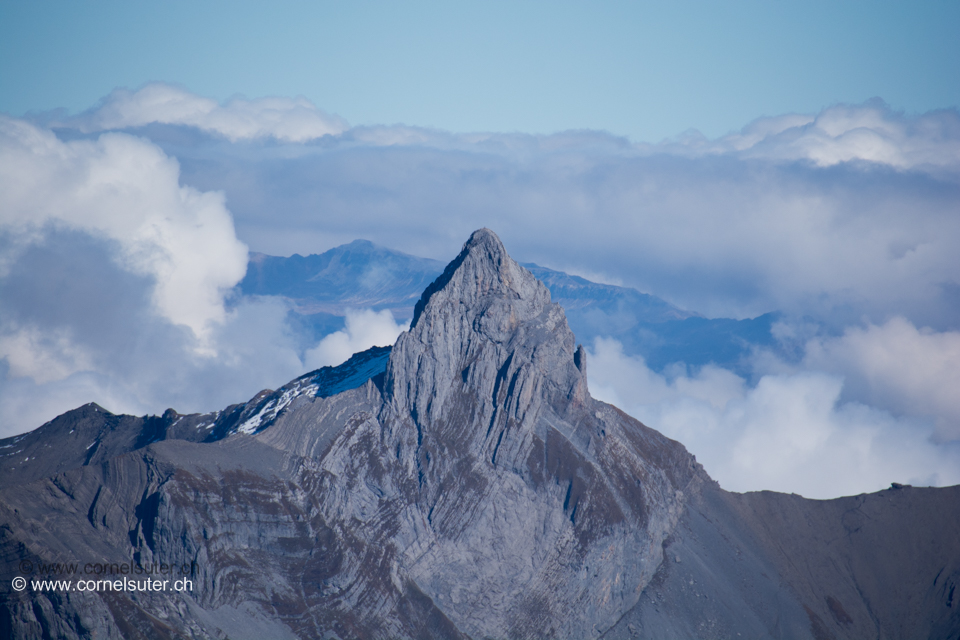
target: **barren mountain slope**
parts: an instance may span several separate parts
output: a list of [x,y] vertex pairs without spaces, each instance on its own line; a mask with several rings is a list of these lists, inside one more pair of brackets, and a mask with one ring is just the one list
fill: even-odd
[[[827,502],[769,493],[739,495],[721,491],[683,447],[587,393],[586,358],[545,286],[511,259],[494,233],[480,229],[417,303],[411,328],[389,349],[373,349],[334,369],[322,369],[209,416],[119,417],[87,405],[9,444],[28,446],[38,460],[21,484],[0,487],[0,566],[4,583],[49,563],[78,563],[79,574],[50,576],[75,581],[104,577],[82,573],[86,563],[184,567],[193,584],[189,591],[5,591],[0,594],[0,637],[132,638],[177,637],[485,638],[700,637],[956,637],[957,617],[953,594],[960,565],[960,498],[957,489],[901,489]],[[23,461],[0,457],[0,473],[13,478]]]

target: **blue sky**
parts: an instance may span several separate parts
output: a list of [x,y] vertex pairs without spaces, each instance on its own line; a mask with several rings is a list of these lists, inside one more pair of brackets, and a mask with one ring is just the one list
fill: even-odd
[[877,490],[893,482],[942,485],[960,482],[960,40],[960,2],[918,2],[445,3],[0,2],[0,437],[29,430],[67,410],[94,400],[114,412],[215,411],[326,363],[317,355],[391,343],[402,327],[388,316],[358,310],[343,330],[315,342],[288,321],[284,300],[235,297],[251,250],[278,255],[318,253],[361,237],[415,255],[449,261],[474,229],[496,230],[514,258],[647,292],[709,317],[747,318],[775,310],[777,351],[750,345],[736,370],[676,362],[656,370],[608,336],[588,344],[591,391],[684,443],[723,486],[734,490],[773,489],[823,497]]
[[13,115],[61,107],[74,111],[86,109],[117,87],[137,88],[150,81],[175,82],[198,94],[224,100],[234,96],[302,96],[354,125],[399,123],[458,132],[481,131],[548,133],[571,129],[598,129],[650,143],[695,128],[711,138],[739,129],[757,117],[818,110],[836,103],[858,103],[879,96],[895,109],[915,113],[960,105],[960,4],[948,1],[894,2],[544,2],[182,2],[4,2],[0,4],[0,111]]

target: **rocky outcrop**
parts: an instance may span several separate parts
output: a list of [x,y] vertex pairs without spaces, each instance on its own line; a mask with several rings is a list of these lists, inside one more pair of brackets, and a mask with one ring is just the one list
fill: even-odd
[[661,561],[661,543],[678,518],[687,486],[703,478],[700,469],[683,448],[612,408],[589,398],[586,379],[586,358],[545,287],[510,258],[492,231],[476,231],[460,254],[418,302],[411,329],[398,339],[386,368],[381,408],[338,438],[320,466],[339,480],[332,488],[339,498],[324,503],[331,521],[377,521],[376,529],[356,528],[363,544],[379,549],[378,566],[388,565],[415,584],[460,630],[473,637],[546,636],[597,637],[634,604]]
[[[191,590],[129,591],[24,590],[0,593],[0,637],[37,637],[623,638],[630,637],[897,637],[909,625],[925,619],[928,637],[950,637],[957,627],[952,591],[960,571],[960,506],[956,490],[901,490],[896,494],[823,502],[776,494],[730,494],[718,488],[683,447],[588,394],[585,355],[544,285],[511,259],[494,233],[480,229],[416,304],[411,328],[391,347],[360,353],[342,367],[313,372],[245,403],[208,416],[118,417],[88,405],[24,437],[43,464],[22,484],[0,488],[0,557],[5,585],[28,568],[32,578],[91,579],[84,566],[172,567],[191,580]],[[104,444],[102,456],[81,454],[68,438],[56,446],[47,434],[66,434],[69,426]],[[902,525],[904,516],[922,525],[916,531]],[[877,569],[884,553],[897,560]]]

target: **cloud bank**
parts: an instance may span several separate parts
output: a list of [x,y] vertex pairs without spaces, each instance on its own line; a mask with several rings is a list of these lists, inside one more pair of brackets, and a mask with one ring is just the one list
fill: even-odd
[[346,122],[339,118],[322,112],[304,98],[264,98],[253,100],[234,98],[222,105],[211,99],[198,96],[178,87],[162,83],[151,83],[134,92],[124,89],[117,89],[104,99],[99,106],[83,114],[56,124],[60,126],[76,128],[84,132],[97,132],[141,127],[148,124],[185,125],[221,135],[232,141],[261,138],[271,138],[287,142],[302,142],[341,133],[348,128]]
[[408,328],[409,324],[397,324],[389,310],[375,311],[368,309],[364,310],[348,310],[345,319],[345,328],[329,334],[320,340],[316,346],[306,351],[304,361],[307,369],[316,369],[326,366],[336,366],[346,361],[350,356],[373,346],[390,346],[394,344],[401,333]]
[[844,376],[855,389],[855,396],[873,405],[899,413],[928,417],[936,422],[936,437],[941,440],[960,440],[960,331],[936,332],[929,329],[919,329],[902,317],[896,317],[879,326],[850,327],[839,337],[813,339],[808,343],[803,364],[806,368],[832,372]]
[[591,351],[589,383],[593,396],[616,405],[686,446],[725,489],[737,491],[764,489],[800,493],[806,497],[823,499],[884,489],[894,482],[919,485],[947,485],[960,483],[960,445],[942,446],[935,441],[933,426],[919,419],[895,415],[857,401],[842,402],[843,377],[814,370],[765,375],[752,387],[733,373],[710,365],[690,374],[683,367],[659,374],[647,368],[641,356],[625,356],[618,342],[598,338]]
[[830,107],[815,115],[792,114],[758,119],[739,132],[711,141],[694,133],[660,146],[674,152],[692,154],[733,154],[740,157],[785,161],[806,160],[822,168],[848,162],[861,161],[904,169],[923,167],[956,169],[960,164],[960,119],[956,110],[941,110],[911,117],[891,111],[882,101],[876,100],[863,105],[839,105]]
[[687,445],[725,487],[737,490],[769,488],[822,497],[879,489],[891,482],[955,484],[960,415],[955,393],[960,377],[960,116],[955,109],[908,116],[878,102],[832,106],[818,113],[759,118],[741,131],[711,141],[693,132],[653,145],[601,132],[575,131],[543,136],[489,133],[459,134],[405,126],[350,127],[302,100],[272,99],[219,103],[158,83],[134,92],[119,89],[86,113],[42,126],[8,118],[0,121],[0,184],[9,196],[0,206],[0,418],[11,432],[30,428],[62,411],[95,399],[114,411],[210,410],[245,399],[262,388],[280,385],[311,367],[343,361],[353,351],[391,341],[401,329],[391,318],[371,311],[352,313],[344,330],[317,341],[300,336],[279,299],[230,298],[229,288],[242,276],[247,248],[276,255],[317,253],[360,237],[415,255],[449,261],[472,230],[493,227],[516,258],[649,292],[708,316],[745,318],[778,309],[777,350],[754,349],[739,374],[711,365],[692,371],[681,362],[656,371],[609,339],[591,344],[591,390]]
[[222,193],[204,192],[180,184],[178,163],[148,141],[120,133],[106,133],[93,140],[61,141],[51,133],[19,120],[0,118],[0,264],[0,420],[4,436],[30,429],[68,409],[94,400],[115,411],[156,412],[174,404],[188,410],[215,408],[302,372],[294,341],[285,334],[286,307],[276,301],[229,303],[228,295],[246,271],[247,247],[237,239]]
[[[691,140],[644,146],[600,132],[568,132],[545,137],[513,134],[453,134],[401,127],[355,128],[316,144],[289,145],[281,152],[265,145],[260,152],[200,139],[191,145],[167,146],[181,161],[186,183],[227,192],[239,237],[260,251],[280,255],[316,253],[359,237],[419,255],[441,259],[454,255],[462,239],[480,225],[496,229],[514,253],[544,265],[634,287],[711,316],[751,317],[773,310],[849,325],[865,314],[878,324],[900,314],[918,326],[947,329],[960,314],[960,268],[954,247],[960,245],[960,167],[955,160],[960,144],[960,117],[952,110],[908,118],[877,104],[830,108],[815,117],[799,116],[759,120],[735,136],[702,146]],[[882,136],[901,153],[888,158],[843,140],[852,135]],[[820,138],[847,145],[828,162],[812,150]]]
[[21,250],[41,241],[51,229],[75,230],[112,241],[116,250],[116,262],[126,270],[153,280],[153,303],[159,313],[173,323],[188,326],[200,337],[209,323],[223,320],[223,292],[237,283],[246,271],[247,249],[235,236],[232,219],[220,193],[205,193],[179,184],[179,164],[149,142],[123,134],[104,134],[95,141],[61,142],[50,132],[17,120],[0,116],[0,189],[4,194],[0,223],[6,244],[0,267],[7,269]]

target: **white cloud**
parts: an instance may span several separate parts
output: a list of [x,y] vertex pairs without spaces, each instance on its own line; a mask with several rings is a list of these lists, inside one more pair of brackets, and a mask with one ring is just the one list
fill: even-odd
[[62,327],[48,331],[41,331],[37,326],[10,328],[0,335],[0,359],[6,359],[9,367],[8,375],[15,377],[29,377],[39,383],[44,383],[65,378],[77,371],[88,370],[93,367],[92,357],[87,349],[71,341],[69,329]]
[[[207,189],[226,189],[241,237],[257,250],[275,254],[312,253],[361,237],[419,255],[448,259],[470,231],[483,225],[497,230],[521,258],[639,288],[706,315],[748,317],[774,310],[822,317],[846,309],[848,323],[863,314],[876,319],[902,313],[915,323],[944,328],[956,322],[960,303],[943,292],[960,284],[957,172],[960,167],[960,115],[954,109],[906,116],[879,102],[828,107],[818,114],[791,114],[759,119],[740,132],[713,141],[690,136],[679,142],[646,146],[600,132],[568,132],[546,136],[515,134],[461,134],[407,127],[333,127],[339,133],[325,145],[294,144],[318,133],[274,134],[287,143],[245,143],[242,154],[221,140],[174,147],[187,168],[187,182]],[[243,102],[220,104],[159,83],[134,92],[118,91],[74,123],[94,129],[160,122],[177,123],[226,132],[231,127],[209,124]],[[228,135],[247,140],[270,128],[258,126]]]
[[619,155],[676,154],[686,156],[724,155],[782,161],[807,160],[822,168],[856,160],[904,169],[930,167],[960,168],[960,114],[954,108],[913,115],[895,112],[878,99],[859,105],[840,104],[828,107],[817,114],[788,114],[758,118],[738,132],[712,140],[692,131],[660,144],[630,143],[627,139],[602,132],[572,131],[543,136],[514,133],[456,133],[406,125],[350,127],[344,119],[324,112],[304,98],[269,97],[254,99],[234,98],[222,104],[166,83],[150,83],[136,91],[117,89],[89,111],[52,125],[73,128],[89,133],[140,127],[154,123],[188,126],[223,136],[232,141],[272,138],[286,143],[302,143],[325,136],[344,136],[345,143],[375,146],[412,146],[497,154],[521,160],[545,153]]
[[[751,382],[717,367],[656,373],[601,340],[591,364],[591,389],[688,445],[728,488],[778,488],[823,497],[879,488],[890,482],[956,482],[954,445],[933,442],[957,437],[957,336],[960,329],[960,180],[960,118],[954,109],[907,117],[877,103],[759,119],[738,133],[714,141],[692,135],[664,145],[640,145],[597,131],[553,135],[461,134],[404,127],[349,128],[304,102],[259,100],[217,103],[165,85],[152,85],[136,92],[118,91],[67,125],[90,132],[160,123],[206,130],[188,145],[158,139],[170,152],[127,134],[105,134],[92,141],[61,142],[48,131],[11,119],[0,120],[0,316],[0,365],[9,373],[0,394],[0,416],[20,396],[61,408],[99,398],[142,411],[215,409],[376,344],[391,344],[401,329],[384,313],[356,312],[346,327],[304,354],[304,337],[290,335],[282,305],[246,303],[226,311],[222,292],[243,274],[244,252],[235,235],[268,254],[315,253],[360,237],[417,255],[450,260],[472,229],[495,228],[515,257],[639,288],[706,315],[744,317],[778,309],[810,323],[792,338],[802,362],[757,361]],[[110,258],[134,279],[109,274],[114,299],[92,286],[68,300],[72,314],[29,299],[29,292],[75,268],[68,263],[46,272],[41,267],[76,242],[50,240],[66,228],[107,241],[85,252]],[[198,334],[220,358],[198,355]],[[852,326],[840,338],[815,335]],[[300,144],[330,132],[325,144]],[[66,293],[51,289],[42,299],[57,300]],[[81,291],[79,274],[67,289]]]
[[737,491],[770,490],[793,492],[812,498],[826,498],[879,490],[894,482],[923,485],[960,484],[960,449],[934,444],[929,423],[907,417],[901,418],[857,402],[840,403],[843,380],[839,376],[813,371],[763,376],[753,388],[731,372],[708,366],[689,377],[681,368],[661,375],[649,370],[641,358],[625,356],[617,341],[599,339],[595,342],[589,365],[591,391],[597,398],[613,403],[648,425],[683,443],[725,489]]
[[118,132],[104,134],[93,140],[61,141],[50,132],[22,121],[0,116],[0,278],[0,437],[28,430],[66,410],[94,400],[114,412],[159,413],[171,405],[183,412],[214,410],[250,397],[262,388],[282,384],[303,372],[299,337],[291,335],[286,322],[287,306],[278,300],[244,300],[228,309],[224,299],[246,271],[247,247],[237,239],[222,193],[201,191],[179,184],[179,164],[151,142]]
[[960,114],[955,110],[945,110],[910,116],[893,112],[884,103],[870,102],[862,105],[838,105],[826,108],[815,116],[794,114],[758,119],[739,132],[711,141],[694,136],[661,146],[667,150],[679,151],[684,146],[695,153],[714,154],[735,153],[743,157],[782,160],[807,160],[824,167],[852,161],[862,161],[893,166],[902,169],[926,166],[960,168]]
[[325,336],[316,346],[306,352],[304,362],[308,369],[316,369],[326,366],[334,366],[342,363],[355,353],[365,350],[373,346],[388,346],[394,344],[399,335],[409,327],[396,323],[391,312],[387,310],[376,312],[370,309],[363,310],[348,310],[345,320],[345,328]]
[[115,379],[89,371],[80,371],[55,382],[38,382],[28,378],[0,380],[0,438],[6,438],[35,429],[59,415],[93,401],[112,412],[132,415],[159,414],[163,409],[153,408],[143,404],[125,386]]
[[960,440],[960,332],[936,332],[929,329],[918,329],[905,318],[896,317],[883,324],[847,328],[843,336],[834,338],[814,338],[807,343],[804,366],[844,375],[858,398],[871,404],[900,413],[932,417],[936,422],[938,437],[945,440]]
[[225,207],[223,193],[205,192],[179,185],[179,164],[148,141],[123,134],[104,134],[94,141],[61,142],[50,132],[16,119],[0,117],[0,190],[4,195],[0,211],[0,232],[11,239],[4,251],[0,265],[8,269],[23,248],[40,241],[53,228],[71,229],[116,241],[119,251],[116,260],[127,270],[154,279],[153,300],[158,311],[173,323],[187,325],[200,337],[208,331],[208,324],[224,320],[223,292],[237,283],[245,274],[247,249],[235,236],[232,218]]
[[796,135],[840,135],[866,129],[887,137],[907,156],[930,158],[960,147],[960,134],[952,133],[953,111],[908,118],[872,104],[850,110],[865,114],[853,124],[834,125],[839,106],[816,116],[787,116],[753,125],[760,133],[746,142],[716,143],[712,153],[677,145],[641,148],[609,135],[461,135],[415,131],[420,136],[386,136],[392,129],[353,129],[326,145],[299,145],[295,151],[231,154],[214,145],[178,149],[178,153],[196,154],[196,161],[184,160],[189,183],[226,189],[241,237],[257,250],[278,255],[314,253],[360,237],[417,255],[448,260],[471,231],[483,226],[495,229],[518,258],[638,288],[708,316],[751,317],[773,310],[819,318],[845,312],[843,323],[900,314],[919,324],[945,329],[960,319],[960,297],[948,292],[960,289],[958,165],[914,163],[905,169],[870,161],[819,166],[794,148]]
[[77,128],[85,132],[94,132],[139,127],[153,123],[191,126],[221,135],[232,141],[261,138],[272,138],[288,142],[302,142],[330,135],[340,134],[348,128],[342,119],[324,113],[304,98],[263,98],[252,100],[235,98],[221,105],[214,100],[198,96],[183,89],[163,83],[151,83],[134,92],[124,89],[114,90],[97,108],[58,124]]
[[[298,337],[291,334],[286,321],[287,305],[274,298],[245,299],[227,312],[223,321],[213,326],[205,343],[218,355],[214,358],[196,350],[193,335],[144,310],[122,319],[107,328],[109,335],[100,340],[80,323],[65,328],[32,326],[0,341],[0,346],[9,347],[0,356],[0,438],[33,429],[68,410],[93,401],[115,413],[158,414],[170,406],[183,413],[214,411],[250,398],[263,388],[276,388],[306,371],[299,354]],[[86,356],[83,361],[73,355],[78,352]],[[130,296],[125,290],[117,295]]]
[[[0,117],[0,291],[0,437],[29,430],[67,410],[93,400],[114,412],[159,413],[171,406],[182,412],[216,410],[251,397],[260,389],[281,385],[305,371],[303,345],[306,338],[287,322],[288,306],[279,299],[245,298],[226,304],[226,296],[246,272],[247,248],[238,240],[222,194],[180,185],[179,163],[149,141],[121,133],[106,133],[93,140],[62,141],[50,132],[20,120]],[[326,338],[304,356],[312,367],[335,364],[374,344],[392,344],[401,330],[388,312],[357,311],[348,315],[346,329]]]

